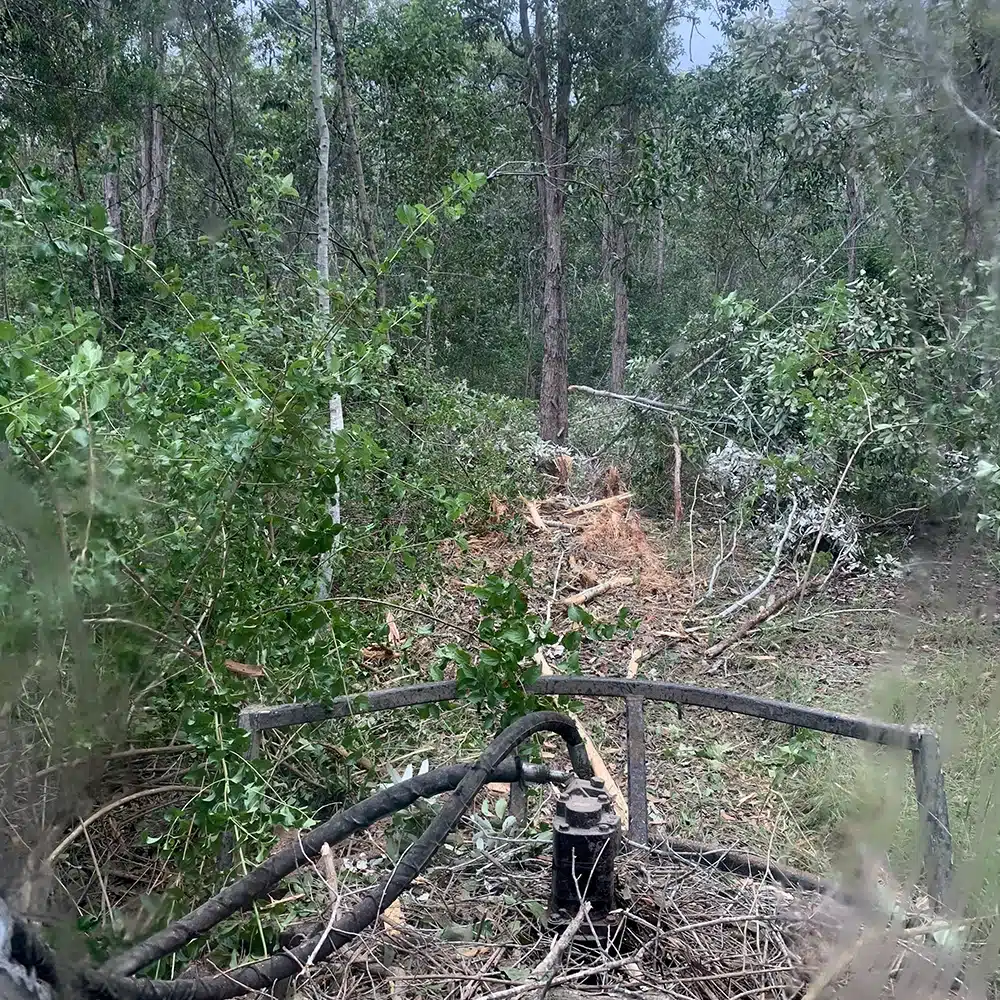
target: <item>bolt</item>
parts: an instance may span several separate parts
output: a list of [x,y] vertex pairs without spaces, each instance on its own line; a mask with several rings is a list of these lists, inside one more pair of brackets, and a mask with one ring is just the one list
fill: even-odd
[[599,789],[603,789],[605,784],[604,780],[601,778],[595,777],[591,779],[591,783],[592,787]]

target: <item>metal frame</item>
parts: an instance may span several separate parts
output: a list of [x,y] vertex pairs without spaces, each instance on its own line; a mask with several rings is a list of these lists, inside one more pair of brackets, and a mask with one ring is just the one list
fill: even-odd
[[[527,689],[537,695],[625,699],[628,780],[629,840],[641,845],[649,844],[644,705],[646,701],[674,703],[679,714],[683,705],[732,713],[911,751],[915,788],[923,839],[924,874],[928,893],[935,901],[944,902],[950,888],[952,872],[952,842],[937,733],[929,729],[898,725],[735,692],[662,681],[557,675],[541,677]],[[240,725],[251,734],[251,757],[259,752],[262,731],[396,709],[459,700],[457,684],[450,680],[338,697],[328,704],[296,703],[273,706],[249,705],[240,712]]]

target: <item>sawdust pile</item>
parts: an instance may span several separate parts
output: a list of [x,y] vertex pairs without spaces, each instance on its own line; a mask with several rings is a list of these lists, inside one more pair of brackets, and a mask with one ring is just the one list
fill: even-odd
[[527,523],[535,534],[533,544],[536,551],[547,544],[568,554],[568,572],[565,583],[588,587],[606,586],[602,593],[630,586],[645,594],[662,593],[675,587],[676,583],[650,541],[640,515],[629,506],[630,492],[620,492],[589,503],[578,504],[564,493],[525,502]]

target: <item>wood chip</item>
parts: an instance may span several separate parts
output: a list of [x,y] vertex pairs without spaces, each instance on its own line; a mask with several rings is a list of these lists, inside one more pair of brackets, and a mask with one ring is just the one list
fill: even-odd
[[227,670],[234,674],[241,676],[255,678],[263,677],[265,673],[264,668],[258,665],[253,665],[227,659],[223,662]]
[[530,523],[537,529],[542,531],[546,530],[540,515],[537,504],[533,501],[525,499],[524,501],[527,511]]

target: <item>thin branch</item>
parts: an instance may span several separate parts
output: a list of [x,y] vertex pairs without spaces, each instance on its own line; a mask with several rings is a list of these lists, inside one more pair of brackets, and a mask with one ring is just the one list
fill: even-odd
[[[797,501],[793,495],[792,500],[792,506],[784,532],[775,551],[774,561],[769,571],[758,585],[754,589],[737,600],[721,612],[711,616],[713,620],[724,620],[758,596],[769,584],[775,575],[779,567],[783,550],[789,537],[797,510]],[[734,532],[734,548],[736,537]]]
[[64,851],[94,822],[116,809],[135,800],[153,795],[180,792],[194,793],[195,789],[190,785],[167,785],[138,791],[124,796],[102,807],[81,822],[55,847],[46,860],[49,865],[53,864]]

